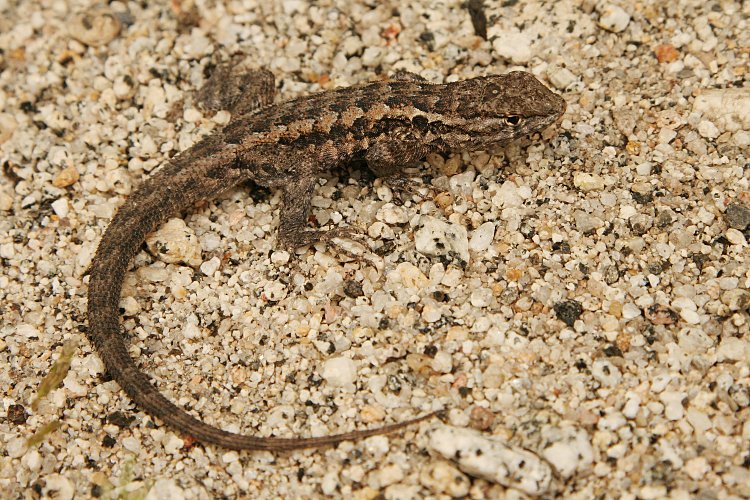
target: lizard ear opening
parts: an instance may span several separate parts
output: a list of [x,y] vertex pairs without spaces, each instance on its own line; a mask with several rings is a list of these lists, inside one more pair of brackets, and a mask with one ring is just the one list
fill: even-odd
[[514,127],[519,125],[520,124],[522,120],[520,116],[516,115],[510,115],[505,117],[505,122],[509,125],[514,126]]

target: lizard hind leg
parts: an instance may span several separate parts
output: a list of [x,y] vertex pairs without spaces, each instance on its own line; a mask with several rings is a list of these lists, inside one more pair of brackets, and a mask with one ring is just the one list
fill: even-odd
[[204,110],[215,112],[221,110],[226,110],[232,113],[232,119],[255,110],[272,104],[275,93],[275,81],[273,73],[264,69],[248,69],[239,61],[235,59],[219,63],[213,70],[210,76],[196,95],[196,100]]

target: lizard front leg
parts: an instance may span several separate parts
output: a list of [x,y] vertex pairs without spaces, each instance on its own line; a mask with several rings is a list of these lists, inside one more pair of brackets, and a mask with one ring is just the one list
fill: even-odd
[[278,233],[278,239],[281,246],[289,250],[338,237],[348,238],[356,240],[360,239],[359,233],[353,228],[348,227],[325,230],[316,230],[307,228],[311,204],[311,200],[317,180],[315,176],[297,178],[283,188],[283,196]]

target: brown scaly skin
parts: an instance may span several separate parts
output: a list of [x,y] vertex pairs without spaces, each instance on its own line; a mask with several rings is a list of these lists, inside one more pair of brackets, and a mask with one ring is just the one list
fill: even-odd
[[[120,331],[118,306],[124,277],[131,259],[137,254],[147,235],[171,217],[193,206],[197,201],[214,199],[237,184],[250,179],[261,185],[284,190],[278,235],[280,244],[290,249],[337,235],[337,230],[326,232],[306,229],[311,197],[319,174],[351,161],[364,159],[375,173],[399,184],[402,168],[423,158],[427,153],[491,149],[543,129],[557,121],[565,111],[565,102],[526,72],[515,72],[504,75],[483,77],[447,84],[430,84],[413,75],[402,74],[391,80],[332,90],[246,112],[249,108],[270,103],[270,92],[248,104],[241,91],[225,93],[233,109],[244,111],[225,127],[172,159],[124,203],[103,235],[90,269],[88,307],[89,337],[111,376],[138,406],[170,426],[202,442],[233,449],[280,451],[322,446],[394,431],[430,417],[434,414],[380,428],[315,438],[264,438],[231,433],[203,423],[166,399],[140,370],[128,352],[126,341]],[[218,69],[220,84],[233,80],[223,68]],[[265,89],[273,88],[273,80],[263,73]]]

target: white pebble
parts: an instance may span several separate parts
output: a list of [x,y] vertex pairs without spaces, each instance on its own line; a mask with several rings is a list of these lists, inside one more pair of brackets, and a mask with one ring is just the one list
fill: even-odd
[[706,414],[706,413],[691,406],[686,412],[687,420],[693,428],[696,435],[703,435],[707,431],[711,429],[713,425],[710,418]]
[[682,402],[686,397],[685,392],[671,391],[663,391],[659,397],[665,408],[664,412],[667,419],[672,420],[680,420],[684,415],[684,408]]
[[51,206],[56,215],[61,218],[65,218],[69,213],[69,204],[67,198],[60,198],[51,203]]
[[717,138],[720,134],[719,130],[714,123],[708,120],[702,120],[698,125],[697,129],[700,135],[705,138],[713,139]]
[[215,272],[219,269],[221,262],[219,258],[215,256],[209,260],[202,263],[199,268],[202,273],[207,276],[213,276]]
[[721,342],[716,352],[718,363],[726,360],[735,361],[742,361],[746,362],[750,361],[750,343],[742,339],[735,337],[725,337]]
[[709,118],[723,131],[733,132],[743,130],[750,130],[750,87],[737,87],[735,88],[713,89],[703,89],[695,99],[693,105],[693,111],[700,113]]
[[604,359],[598,359],[593,363],[591,372],[594,378],[604,386],[608,386],[609,387],[617,385],[621,379],[621,372],[617,367],[608,360]]
[[552,464],[557,472],[563,477],[567,478],[572,476],[578,470],[583,470],[587,468],[592,464],[594,455],[590,440],[586,432],[577,428],[572,436],[565,436],[566,439],[555,442],[545,449],[543,453],[544,458]]
[[74,498],[75,494],[75,487],[73,482],[69,479],[59,474],[47,474],[44,479],[43,498],[53,498],[57,500],[70,500]]
[[376,478],[379,486],[381,488],[400,482],[404,477],[404,472],[398,464],[392,463],[381,467],[380,467],[376,474]]
[[632,302],[628,302],[623,305],[622,310],[622,316],[624,320],[628,321],[640,316],[642,313],[640,308]]
[[568,68],[557,67],[547,71],[547,75],[550,82],[553,86],[559,90],[565,90],[575,82],[577,78]]
[[577,172],[574,176],[573,182],[575,187],[585,192],[597,190],[602,190],[604,187],[604,179],[598,175],[581,172]]
[[13,206],[13,197],[5,190],[0,190],[0,211],[9,211]]
[[404,206],[397,206],[391,203],[387,203],[381,207],[376,216],[377,219],[391,225],[396,224],[403,224],[409,221],[410,217],[409,211]]
[[668,127],[663,127],[660,131],[658,137],[658,142],[663,144],[667,144],[673,140],[677,136],[677,132],[673,129]]
[[155,500],[159,499],[182,500],[186,498],[184,490],[180,487],[175,479],[169,478],[158,478],[155,482],[145,497],[145,500]]
[[686,462],[683,469],[693,480],[697,481],[703,478],[711,469],[706,458],[700,456],[691,459]]
[[28,448],[27,442],[26,438],[20,437],[16,437],[6,441],[5,450],[7,454],[10,458],[19,458],[23,456],[26,452]]
[[701,319],[699,314],[695,311],[688,309],[682,309],[679,313],[681,318],[686,322],[693,325],[699,324]]
[[419,220],[419,228],[415,233],[415,246],[417,251],[425,255],[434,256],[439,256],[456,257],[464,263],[469,263],[469,247],[467,231],[465,227],[457,224],[451,224],[442,220],[429,216],[421,216]]
[[454,498],[464,497],[468,495],[471,483],[468,477],[460,471],[443,461],[436,461],[428,464],[421,469],[419,473],[419,480],[421,484],[435,494],[444,494]]
[[451,354],[445,351],[439,351],[435,356],[432,361],[431,366],[434,371],[441,373],[449,373],[452,369],[452,358]]
[[146,238],[146,244],[152,254],[164,262],[169,263],[184,263],[193,267],[196,267],[201,264],[201,248],[200,243],[193,230],[187,226],[183,220],[179,218],[173,218],[168,221],[161,227]]
[[608,31],[616,33],[624,31],[627,27],[631,19],[629,14],[619,6],[611,4],[608,4],[601,7],[600,11],[599,26]]
[[513,33],[504,33],[497,37],[493,42],[493,50],[501,57],[509,60],[516,64],[523,64],[529,61],[533,55],[531,48],[531,38],[526,33],[517,32]]
[[442,316],[442,309],[437,305],[430,302],[424,305],[421,315],[421,318],[428,323],[434,323],[440,320]]
[[733,245],[746,246],[747,242],[746,238],[742,232],[734,228],[728,228],[725,234],[728,241]]
[[499,208],[510,208],[522,206],[524,200],[517,185],[511,181],[505,181],[493,197],[492,200],[493,205]]
[[629,419],[632,419],[636,417],[640,407],[641,399],[637,394],[631,394],[623,407],[622,412],[625,417]]
[[469,246],[470,250],[478,252],[486,250],[493,241],[495,232],[495,224],[492,222],[485,222],[470,234]]
[[472,476],[480,478],[522,491],[530,495],[540,495],[548,491],[552,478],[552,469],[537,456],[526,450],[509,446],[499,439],[482,435],[468,429],[445,426],[440,426],[430,433],[429,445],[431,449],[454,463],[464,472]]
[[357,375],[357,365],[355,361],[346,357],[337,357],[326,360],[323,365],[321,376],[327,383],[333,387],[340,387],[349,389],[353,388]]

